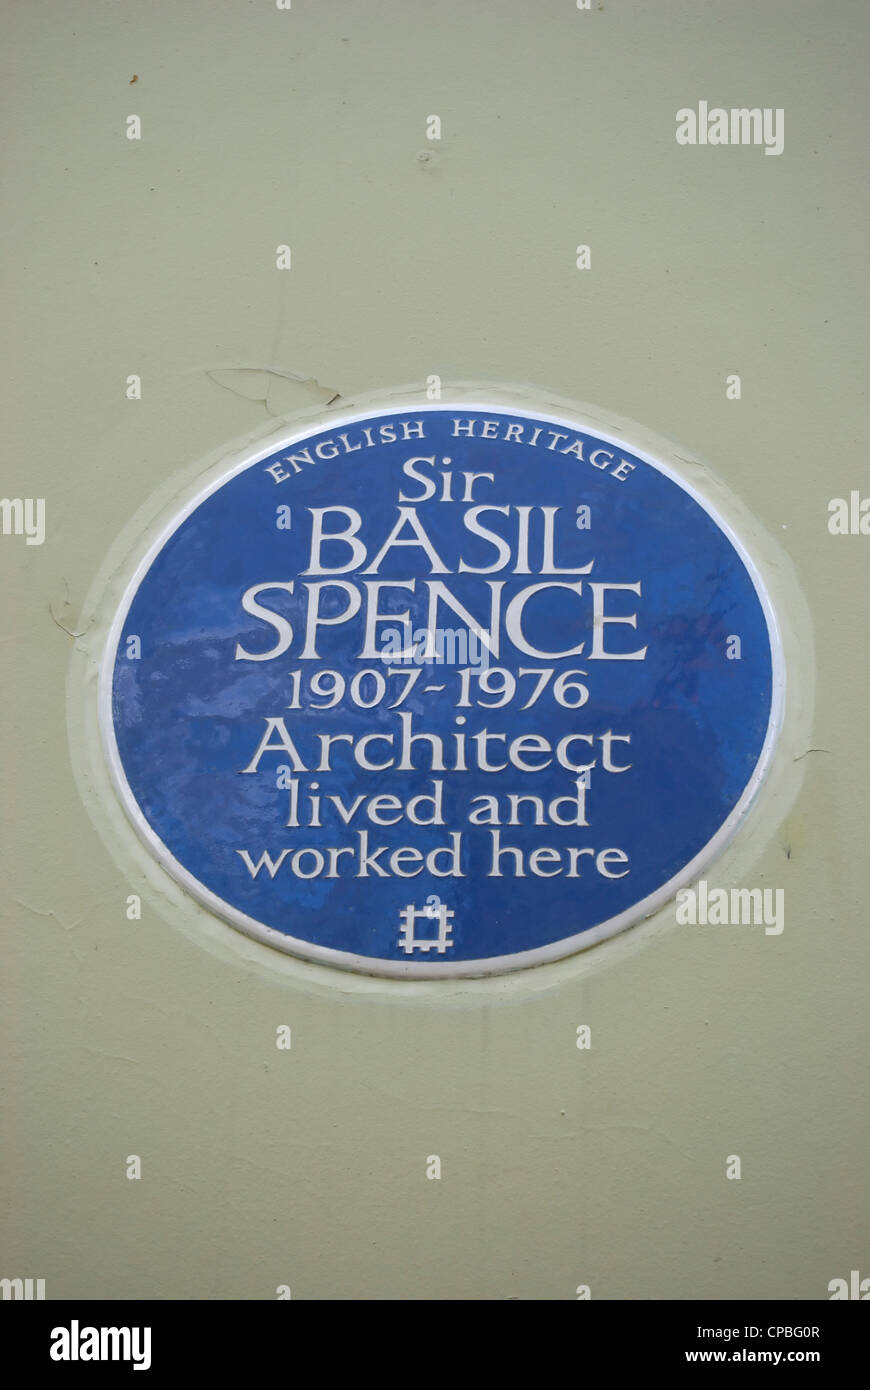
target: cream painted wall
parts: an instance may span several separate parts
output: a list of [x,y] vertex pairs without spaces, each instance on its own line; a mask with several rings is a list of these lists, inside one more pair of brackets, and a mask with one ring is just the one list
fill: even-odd
[[[864,166],[868,8],[857,0],[733,0],[729,4],[610,0],[581,12],[568,0],[413,0],[169,3],[38,0],[4,7],[7,216],[3,495],[46,498],[46,543],[1,535],[3,689],[3,986],[6,1127],[1,1276],[45,1277],[48,1298],[272,1298],[281,1283],[302,1299],[571,1299],[582,1282],[596,1298],[826,1298],[830,1279],[869,1266],[866,1184],[866,826],[867,538],[828,535],[827,500],[870,487],[866,457]],[[426,379],[525,382],[639,421],[709,463],[791,560],[816,633],[816,720],[798,799],[758,820],[744,849],[755,883],[786,890],[783,936],[670,927],[577,962],[443,993],[273,961],[192,909],[112,842],[119,812],[88,776],[81,735],[93,706],[87,654],[98,624],[94,583],[109,549],[161,488],[298,409]],[[785,108],[785,149],[678,147],[675,110],[699,102]],[[292,244],[293,271],[275,270],[275,246]],[[743,400],[725,401],[727,373],[742,375]],[[125,920],[128,893],[143,895],[142,922]],[[142,375],[143,400],[125,400],[127,374]],[[576,244],[592,246],[592,270],[574,269]],[[441,1155],[443,1180],[425,1180],[426,1155]],[[280,1023],[293,1027],[292,1052],[274,1048]],[[429,113],[443,119],[441,143],[424,138]],[[142,1181],[125,1178],[126,1155],[142,1156]],[[743,1179],[725,1180],[727,1155],[742,1156]],[[592,1050],[576,1051],[577,1024],[592,1026]],[[142,117],[142,141],[124,138],[128,114]]]

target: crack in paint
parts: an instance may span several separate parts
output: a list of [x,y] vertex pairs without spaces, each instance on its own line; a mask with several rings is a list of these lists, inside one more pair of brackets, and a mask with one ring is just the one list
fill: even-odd
[[51,917],[63,927],[65,931],[70,931],[84,920],[83,916],[72,922],[68,923],[57,913],[52,909],[41,909],[23,900],[13,897],[12,901],[26,910],[42,917]]
[[[91,626],[90,622],[81,632],[75,631],[68,627],[57,615],[55,611],[55,601],[50,599],[48,607],[50,615],[56,626],[73,638],[77,638],[85,635]],[[72,606],[69,601],[69,587],[67,581],[62,578],[65,594],[61,607],[61,613],[65,610],[71,610]]]

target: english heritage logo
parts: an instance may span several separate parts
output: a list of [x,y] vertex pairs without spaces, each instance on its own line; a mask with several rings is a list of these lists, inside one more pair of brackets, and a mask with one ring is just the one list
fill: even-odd
[[435,404],[345,416],[242,462],[191,504],[141,563],[113,624],[101,679],[101,721],[108,760],[123,806],[148,847],[188,890],[238,928],[284,951],[370,973],[440,977],[488,973],[558,958],[612,935],[654,911],[702,869],[739,823],[769,763],[782,709],[783,670],[770,603],[748,556],[706,503],[664,463],[575,420],[498,407]]

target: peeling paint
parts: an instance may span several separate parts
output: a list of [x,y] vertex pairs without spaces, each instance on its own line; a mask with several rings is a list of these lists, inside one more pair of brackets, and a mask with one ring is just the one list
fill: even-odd
[[306,406],[319,405],[328,406],[341,398],[341,393],[330,387],[323,386],[315,377],[289,370],[254,367],[206,369],[206,375],[218,386],[248,400],[262,403],[269,415],[279,418]]

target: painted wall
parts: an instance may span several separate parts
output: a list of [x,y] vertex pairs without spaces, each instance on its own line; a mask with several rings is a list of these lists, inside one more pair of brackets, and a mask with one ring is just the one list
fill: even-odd
[[[870,537],[830,535],[828,500],[870,487],[861,407],[866,287],[863,187],[866,5],[848,0],[739,0],[727,5],[609,0],[584,11],[563,0],[244,3],[35,2],[5,11],[8,211],[3,495],[46,499],[45,543],[0,535],[3,678],[3,984],[6,1132],[1,1276],[45,1277],[48,1298],[274,1298],[280,1284],[302,1299],[573,1299],[582,1284],[597,1298],[826,1298],[829,1280],[868,1267],[866,1153],[866,577]],[[366,980],[280,959],[207,917],[135,855],[91,760],[94,660],[110,591],[103,578],[152,505],[221,455],[272,432],[288,416],[436,374],[445,380],[523,382],[640,422],[711,467],[780,549],[795,666],[783,793],[761,806],[722,880],[785,890],[785,931],[676,927],[672,912],[571,962],[496,980],[441,988]],[[678,146],[675,112],[699,103],[784,109],[784,149]],[[276,270],[278,245],[292,246],[292,271]],[[726,399],[726,376],[740,374],[741,400]],[[278,1026],[292,1027],[292,1050],[276,1049]],[[142,400],[125,398],[130,374],[141,376]],[[577,245],[591,247],[591,269],[575,268]],[[429,115],[441,116],[442,139],[426,139]],[[141,1157],[142,1179],[127,1179],[128,1155]],[[126,138],[128,116],[141,117],[141,140]],[[132,893],[142,897],[141,921],[126,917]],[[591,1049],[576,1048],[579,1024],[591,1027]],[[741,1157],[741,1179],[726,1178],[728,1156]]]

